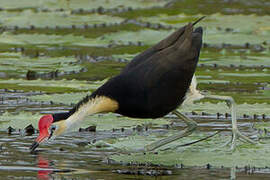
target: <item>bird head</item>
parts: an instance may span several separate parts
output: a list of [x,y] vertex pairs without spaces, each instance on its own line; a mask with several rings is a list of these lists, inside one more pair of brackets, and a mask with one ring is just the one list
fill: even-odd
[[41,117],[38,123],[39,133],[39,135],[34,142],[30,148],[32,152],[33,151],[39,146],[39,144],[43,142],[50,137],[49,130],[49,129],[51,126],[53,122],[53,120],[54,120],[52,115],[45,115]]
[[54,122],[54,119],[52,115],[50,113],[49,115],[45,115],[41,117],[38,123],[39,135],[33,143],[31,147],[30,148],[32,153],[42,142],[43,142],[49,139],[54,139],[51,137],[62,134],[65,130],[66,129],[64,121]]

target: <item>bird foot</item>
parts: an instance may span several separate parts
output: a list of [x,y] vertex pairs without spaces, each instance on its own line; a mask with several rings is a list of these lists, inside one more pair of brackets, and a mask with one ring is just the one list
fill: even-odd
[[252,140],[248,137],[244,135],[237,129],[232,129],[232,136],[230,140],[223,145],[223,146],[227,146],[228,145],[231,143],[231,150],[234,151],[236,147],[236,140],[239,139],[240,141],[247,142],[252,144],[256,144],[256,142]]

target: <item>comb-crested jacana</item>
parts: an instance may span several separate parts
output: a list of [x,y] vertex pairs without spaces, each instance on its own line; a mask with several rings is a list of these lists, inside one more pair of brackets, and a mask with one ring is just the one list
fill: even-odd
[[[52,136],[59,136],[71,128],[73,124],[78,123],[83,120],[86,116],[98,113],[114,112],[125,116],[137,118],[158,118],[172,112],[188,125],[186,129],[177,134],[158,141],[146,146],[144,150],[150,151],[190,134],[196,129],[197,123],[175,109],[185,101],[204,98],[212,98],[226,101],[229,106],[232,110],[232,148],[235,148],[235,141],[237,137],[241,138],[250,142],[253,142],[238,131],[236,121],[235,103],[231,97],[208,95],[201,94],[196,88],[196,79],[194,75],[199,58],[202,41],[203,29],[199,27],[193,30],[194,25],[204,18],[204,16],[195,22],[182,27],[166,38],[137,56],[124,68],[120,74],[110,79],[89,96],[87,96],[72,109],[69,112],[45,115],[39,120],[39,135],[30,148],[33,152],[37,148],[40,143]],[[51,126],[57,128],[52,130]]]

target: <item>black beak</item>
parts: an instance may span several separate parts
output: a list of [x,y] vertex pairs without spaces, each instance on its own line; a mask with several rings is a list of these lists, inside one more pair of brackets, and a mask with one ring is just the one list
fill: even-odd
[[35,141],[34,143],[33,141],[33,143],[29,149],[31,150],[31,152],[32,154],[39,145],[39,143]]

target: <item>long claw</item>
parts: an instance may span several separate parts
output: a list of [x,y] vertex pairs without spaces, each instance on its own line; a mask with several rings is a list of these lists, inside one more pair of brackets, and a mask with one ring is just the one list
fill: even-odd
[[241,133],[238,129],[234,129],[236,130],[232,130],[232,134],[233,132],[231,142],[232,143],[231,146],[231,150],[235,150],[236,144],[236,139],[238,139],[242,141],[245,141],[252,144],[256,144],[257,143]]

